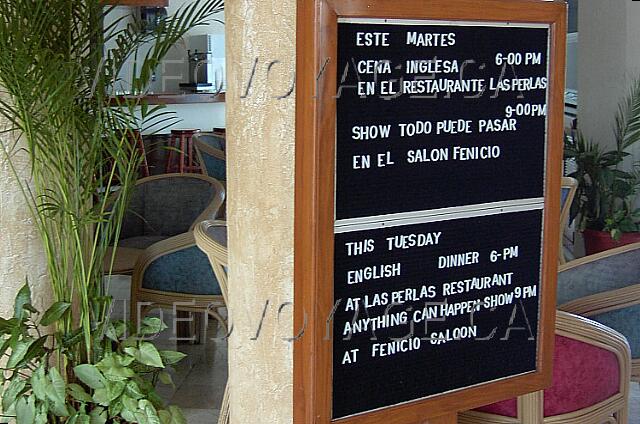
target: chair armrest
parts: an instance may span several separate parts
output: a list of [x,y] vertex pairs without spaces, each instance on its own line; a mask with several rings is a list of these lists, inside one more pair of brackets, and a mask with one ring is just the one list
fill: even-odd
[[132,283],[135,290],[140,289],[191,296],[221,296],[221,289],[205,254],[196,246],[193,232],[188,232],[156,243],[145,250],[138,261],[135,268]]
[[140,281],[145,269],[154,261],[158,258],[183,249],[195,246],[195,240],[193,232],[190,231],[155,243],[145,249],[138,259],[135,265],[133,275],[133,283]]
[[558,309],[567,312],[582,316],[589,317],[629,307],[640,304],[640,284],[634,284],[621,289],[607,291],[596,294],[575,299],[558,306]]

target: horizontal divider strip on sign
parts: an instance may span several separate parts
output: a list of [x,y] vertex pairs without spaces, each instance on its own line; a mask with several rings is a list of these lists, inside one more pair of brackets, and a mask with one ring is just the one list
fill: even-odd
[[515,200],[437,209],[367,217],[339,220],[335,221],[335,234],[344,233],[419,224],[460,219],[495,215],[544,209],[544,198],[532,198]]
[[551,25],[544,23],[503,22],[484,21],[480,20],[476,21],[454,21],[440,20],[418,19],[395,19],[373,18],[339,18],[338,23],[373,24],[402,25],[421,25],[444,26],[472,26],[495,27],[533,28],[549,28]]

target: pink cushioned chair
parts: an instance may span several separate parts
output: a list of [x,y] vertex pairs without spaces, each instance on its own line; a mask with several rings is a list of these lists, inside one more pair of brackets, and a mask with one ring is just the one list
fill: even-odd
[[601,424],[606,423],[628,424],[628,403],[631,361],[628,343],[622,335],[609,328],[590,320],[563,312],[559,312],[556,328],[556,344],[554,358],[553,386],[543,392],[537,392],[487,406],[460,414],[459,424],[530,424],[553,423],[580,424]]

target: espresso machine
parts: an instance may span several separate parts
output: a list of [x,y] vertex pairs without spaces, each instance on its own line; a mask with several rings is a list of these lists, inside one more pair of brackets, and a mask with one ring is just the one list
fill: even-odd
[[180,84],[180,88],[194,92],[225,92],[226,86],[224,52],[224,34],[207,34],[205,35],[197,35],[189,37],[188,42],[189,83],[184,84]]

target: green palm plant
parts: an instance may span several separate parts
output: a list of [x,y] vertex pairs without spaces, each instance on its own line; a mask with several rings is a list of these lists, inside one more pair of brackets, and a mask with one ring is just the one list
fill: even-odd
[[632,155],[627,151],[640,140],[640,79],[636,79],[631,85],[630,90],[620,103],[615,117],[614,132],[616,144],[613,149],[606,150],[598,143],[587,139],[583,134],[577,133],[573,138],[565,137],[565,159],[575,160],[576,170],[569,175],[578,181],[576,200],[572,206],[572,217],[578,217],[578,227],[582,230],[586,229],[609,232],[614,239],[619,239],[623,233],[640,231],[640,209],[635,207],[637,195],[640,190],[640,166],[633,163],[630,170],[624,170],[623,162]]
[[[223,0],[197,1],[182,8],[152,31],[143,31],[140,21],[126,24],[120,19],[105,27],[104,22],[114,9],[104,6],[103,0],[13,0],[0,2],[0,114],[10,125],[0,133],[5,141],[0,143],[3,156],[16,176],[19,177],[17,155],[27,155],[30,167],[29,182],[17,178],[44,246],[54,302],[47,314],[47,322],[56,326],[56,342],[72,348],[56,349],[56,364],[65,380],[74,380],[73,366],[81,363],[96,364],[104,359],[104,337],[107,331],[111,300],[102,287],[103,266],[109,245],[117,244],[123,219],[138,173],[141,157],[134,141],[134,130],[158,130],[175,122],[176,117],[162,110],[163,106],[148,107],[143,96],[115,97],[113,90],[118,85],[125,63],[135,58],[137,63],[130,81],[133,93],[145,93],[156,68],[172,47],[191,28],[209,23],[224,6]],[[9,143],[8,132],[17,135],[16,143]]]

